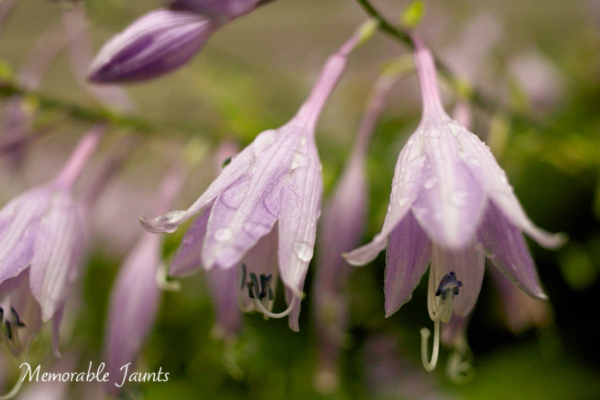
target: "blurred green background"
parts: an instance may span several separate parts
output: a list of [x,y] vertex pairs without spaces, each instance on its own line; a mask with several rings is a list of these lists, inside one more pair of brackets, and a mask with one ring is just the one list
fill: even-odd
[[[530,218],[545,230],[568,233],[570,241],[558,251],[547,251],[529,242],[552,307],[544,322],[516,335],[507,330],[498,292],[487,275],[467,333],[477,375],[465,385],[452,384],[443,374],[448,351],[444,351],[437,371],[427,374],[420,365],[420,327],[431,325],[426,312],[426,286],[422,282],[410,303],[386,320],[383,311],[383,254],[371,265],[353,270],[349,287],[351,323],[341,360],[339,389],[324,395],[314,385],[318,357],[310,302],[312,270],[307,277],[299,334],[289,330],[286,320],[265,320],[258,315],[246,315],[244,331],[234,344],[215,340],[211,335],[215,318],[202,275],[182,280],[182,291],[164,293],[159,318],[140,360],[140,370],[170,372],[170,380],[130,386],[122,398],[171,399],[393,399],[600,399],[600,347],[597,328],[600,261],[600,112],[600,3],[595,0],[477,0],[425,1],[426,15],[418,30],[426,42],[462,78],[529,119],[475,110],[473,131],[490,143]],[[259,132],[287,123],[307,94],[327,56],[337,48],[367,16],[354,0],[278,0],[226,26],[213,37],[195,61],[175,73],[151,82],[126,87],[137,107],[134,115],[157,129],[152,133],[138,131],[140,143],[109,192],[119,199],[120,210],[97,215],[97,243],[78,292],[76,312],[66,326],[62,349],[78,353],[78,370],[87,370],[88,361],[100,362],[106,305],[111,285],[123,257],[139,229],[137,218],[151,210],[153,188],[191,135],[200,138],[210,150],[218,140],[232,137],[247,145]],[[350,57],[349,69],[321,117],[317,134],[327,196],[346,160],[369,92],[384,63],[406,53],[407,47],[380,33]],[[420,99],[415,75],[407,75],[394,90],[374,135],[369,157],[370,210],[366,240],[379,231],[386,211],[396,157],[420,118]],[[19,67],[40,36],[60,26],[61,5],[41,0],[19,0],[0,30],[0,56],[4,79]],[[39,167],[61,161],[89,122],[72,119],[32,143],[22,168],[15,172],[4,165],[0,174],[2,203],[29,186],[48,180],[57,169]],[[143,13],[161,5],[157,0],[84,0],[95,49]],[[45,77],[40,92],[43,97],[96,110],[99,106],[73,78],[66,55],[61,55]],[[206,161],[194,171],[177,207],[187,207],[210,182],[210,151]],[[393,22],[409,2],[402,0],[373,2]],[[41,111],[35,124],[42,126],[60,118],[60,108]],[[182,236],[182,229],[167,238],[165,256],[175,250]],[[0,366],[10,382],[16,375],[15,362],[6,358]],[[85,386],[73,385],[72,398],[87,398]],[[457,98],[448,92],[446,106],[450,112]],[[122,134],[131,130],[117,127]]]

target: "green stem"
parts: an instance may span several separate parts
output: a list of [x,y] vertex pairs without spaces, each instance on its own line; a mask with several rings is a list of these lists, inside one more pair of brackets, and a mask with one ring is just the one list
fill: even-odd
[[[529,116],[489,98],[476,88],[473,87],[467,100],[483,109],[491,114],[500,111],[516,119],[521,119],[526,121],[530,124],[536,125],[548,130],[547,126]],[[383,32],[389,35],[408,46],[412,51],[415,47],[415,43],[408,31],[395,27],[387,21],[383,15],[371,4],[369,0],[356,0],[370,16],[376,19],[379,23],[379,29]],[[446,80],[455,86],[460,81],[444,63],[434,56],[434,60],[438,71]]]

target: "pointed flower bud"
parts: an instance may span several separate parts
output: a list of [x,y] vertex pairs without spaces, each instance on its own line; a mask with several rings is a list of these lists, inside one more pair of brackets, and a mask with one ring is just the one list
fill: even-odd
[[212,33],[218,26],[215,21],[205,16],[187,11],[177,11],[158,9],[144,15],[135,21],[123,32],[115,36],[103,46],[92,64],[89,80],[99,83],[118,82],[132,82],[150,79],[172,71],[184,65],[200,50]]
[[[105,339],[105,358],[110,379],[107,383],[107,391],[112,394],[118,393],[123,388],[116,385],[123,381],[123,366],[135,362],[140,351],[148,336],[156,318],[161,294],[161,289],[157,283],[157,273],[160,267],[163,238],[144,231],[137,243],[125,260],[117,278],[111,297]],[[186,175],[180,166],[176,164],[163,179],[159,188],[159,198],[156,212],[164,212],[171,206],[176,196],[179,192]]]
[[[240,272],[240,301],[249,300],[244,304],[270,317],[290,316],[290,328],[298,330],[298,318],[305,275],[313,254],[316,231],[316,221],[319,216],[322,187],[321,166],[315,142],[315,126],[321,110],[345,68],[347,56],[361,37],[355,34],[341,49],[328,60],[318,81],[307,100],[293,119],[281,128],[263,132],[225,167],[220,175],[188,210],[170,212],[154,219],[141,218],[142,224],[147,230],[157,233],[174,231],[187,219],[209,207],[201,252],[202,264],[206,270],[237,268]],[[270,248],[274,242],[270,236],[277,240],[277,257],[278,271],[285,286],[288,308],[278,315],[269,310],[273,303],[275,271],[267,270],[270,264],[267,260],[256,261],[256,266],[245,263],[244,257],[254,258],[253,249],[260,244]],[[256,258],[271,257],[271,251],[265,251]]]
[[[87,231],[79,203],[71,195],[70,190],[96,148],[105,129],[105,126],[97,126],[82,138],[66,165],[53,182],[30,190],[18,196],[6,205],[0,212],[0,284],[21,276],[27,272],[31,294],[39,304],[42,321],[57,319],[70,286],[76,278],[86,242]],[[4,313],[10,312],[11,303],[3,305]],[[19,324],[16,318],[10,323]],[[5,338],[10,339],[10,335],[5,334]],[[17,308],[17,312],[21,315],[21,311]],[[5,318],[11,314],[4,314]]]
[[[346,255],[349,262],[356,265],[363,265],[371,261],[387,246],[387,260],[385,290],[385,302],[386,316],[392,314],[408,301],[430,262],[428,306],[430,317],[435,323],[433,361],[424,361],[427,370],[435,368],[439,346],[439,324],[450,320],[453,312],[465,317],[473,308],[482,285],[485,255],[515,284],[532,297],[545,298],[532,260],[521,232],[525,232],[543,246],[554,247],[560,246],[564,239],[559,235],[552,235],[535,226],[526,215],[507,180],[506,175],[494,158],[488,147],[476,136],[446,114],[443,108],[437,87],[436,72],[432,54],[417,41],[415,59],[423,100],[423,114],[419,125],[404,147],[397,162],[388,212],[381,233],[370,243]],[[427,358],[426,341],[430,333],[425,327],[422,331],[424,341],[423,358]]]

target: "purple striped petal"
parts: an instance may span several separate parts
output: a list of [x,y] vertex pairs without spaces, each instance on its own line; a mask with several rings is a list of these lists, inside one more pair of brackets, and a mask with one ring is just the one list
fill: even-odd
[[564,235],[558,234],[551,234],[535,226],[526,215],[507,180],[505,173],[497,163],[488,147],[475,135],[463,128],[457,137],[463,150],[463,159],[475,178],[479,183],[487,196],[510,222],[526,233],[544,247],[554,248],[560,246],[565,240]]
[[516,285],[532,297],[543,299],[547,298],[541,286],[533,261],[521,232],[501,211],[497,205],[490,200],[483,221],[478,233],[479,240],[483,246],[487,256],[502,273]]
[[434,293],[445,274],[454,271],[458,281],[462,282],[458,295],[454,296],[453,303],[453,311],[460,316],[467,316],[475,306],[482,284],[484,273],[485,256],[482,250],[478,244],[469,246],[459,250],[447,250],[440,246],[433,244],[429,286],[429,292]]
[[465,246],[474,240],[476,229],[481,219],[485,203],[485,196],[480,186],[458,155],[459,151],[456,138],[446,121],[441,120],[434,123],[429,123],[417,131],[423,137],[424,151],[426,158],[419,195],[412,205],[412,210],[419,223],[431,239],[443,247],[457,249]]
[[283,283],[291,292],[292,296],[287,296],[290,302],[294,296],[297,302],[296,306],[289,319],[290,329],[298,331],[299,302],[302,296],[303,283],[307,272],[308,266],[313,256],[316,232],[316,225],[320,212],[320,206],[322,191],[322,178],[321,173],[322,167],[318,155],[314,139],[311,135],[306,138],[305,146],[301,146],[301,152],[297,153],[290,175],[289,183],[283,192],[279,222],[279,267]]
[[417,136],[412,135],[402,150],[396,164],[390,198],[390,202],[384,224],[380,233],[376,235],[370,243],[352,251],[344,256],[351,265],[364,265],[373,260],[386,246],[388,237],[396,226],[405,216],[409,210],[419,191],[425,158],[422,155],[420,150],[421,144]]
[[117,278],[111,297],[107,326],[104,353],[110,380],[107,384],[107,389],[111,394],[115,394],[121,389],[115,385],[123,380],[123,372],[120,368],[129,363],[134,363],[153,325],[159,305],[160,291],[156,283],[156,272],[160,262],[161,236],[144,232],[142,237],[125,260]]
[[0,211],[0,282],[17,275],[29,265],[32,257],[34,236],[36,232],[39,219],[49,209],[53,191],[49,185],[41,188],[30,190],[16,197]]
[[48,213],[41,218],[36,234],[34,253],[31,263],[30,277],[32,292],[40,304],[44,321],[48,321],[54,314],[67,295],[68,289],[75,277],[85,241],[85,233],[77,206],[73,201],[68,193],[56,190],[53,195],[53,203]]
[[94,82],[104,83],[111,82],[132,82],[150,79],[172,71],[184,65],[197,53],[208,39],[216,27],[210,19],[191,12],[163,10],[156,10],[146,14],[135,21],[124,31],[111,39],[100,51],[93,62],[89,79]]
[[400,307],[411,299],[413,291],[416,287],[429,264],[431,252],[431,242],[410,211],[391,233],[387,250],[387,257],[384,286],[385,296],[385,312],[387,318],[395,313]]
[[274,142],[263,150],[260,158],[257,158],[253,166],[252,174],[242,176],[235,182],[221,193],[214,203],[208,223],[206,238],[202,252],[203,262],[206,269],[214,267],[228,268],[238,263],[246,251],[271,230],[277,219],[279,212],[281,186],[285,181],[284,177],[288,174],[293,163],[297,161],[297,152],[301,136],[298,132],[290,131],[296,129],[296,125],[287,125],[279,130]]
[[178,226],[194,215],[198,213],[206,206],[241,177],[249,172],[257,157],[268,147],[275,141],[276,131],[272,130],[268,130],[263,132],[257,136],[253,142],[233,158],[229,165],[224,168],[222,172],[211,184],[195,203],[191,207],[184,211],[171,211],[152,220],[141,216],[140,221],[143,227],[150,232],[157,233],[170,233],[176,230]]
[[185,234],[174,258],[170,266],[170,275],[176,277],[182,277],[190,275],[202,269],[201,251],[206,234],[208,220],[213,205],[209,205],[195,221]]

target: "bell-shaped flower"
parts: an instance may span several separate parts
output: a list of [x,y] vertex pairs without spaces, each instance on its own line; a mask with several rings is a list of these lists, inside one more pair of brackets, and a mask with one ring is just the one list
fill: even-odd
[[[307,100],[293,119],[281,128],[263,132],[248,146],[231,160],[218,177],[189,209],[184,211],[173,211],[153,219],[141,218],[142,223],[147,230],[157,233],[175,231],[181,223],[210,206],[210,211],[205,211],[205,222],[197,222],[192,229],[197,229],[199,236],[204,235],[201,251],[202,266],[207,270],[237,268],[240,272],[239,296],[241,301],[248,300],[253,308],[270,317],[282,317],[290,314],[290,328],[298,330],[298,319],[305,275],[313,254],[316,231],[316,221],[319,216],[322,187],[321,166],[315,141],[315,128],[319,114],[345,68],[347,56],[360,40],[364,32],[358,32],[328,60],[318,81]],[[262,270],[269,267],[263,259],[251,265],[244,262],[245,257],[255,258],[252,249],[260,244],[271,247],[269,233],[277,239],[278,272],[285,287],[288,307],[283,313],[275,314],[269,309],[273,302],[274,289],[271,285],[275,281],[274,270]],[[256,258],[270,257],[271,252],[262,252]]]
[[[162,289],[157,281],[158,272],[161,267],[163,237],[144,231],[138,241],[125,260],[118,275],[111,296],[105,338],[105,358],[109,380],[107,384],[107,391],[112,394],[116,394],[122,389],[125,371],[122,366],[135,363],[138,355],[150,332],[157,315]],[[164,212],[169,209],[180,190],[186,174],[180,165],[175,165],[162,180],[158,192],[157,212]],[[128,367],[129,374],[134,369]]]
[[121,33],[115,36],[104,45],[92,63],[89,80],[98,83],[142,81],[156,77],[172,71],[186,64],[203,46],[218,25],[215,21],[208,17],[188,11],[175,11],[163,9],[158,9],[144,15],[135,21]]
[[[98,125],[81,139],[70,159],[54,181],[48,184],[30,190],[16,197],[0,210],[0,286],[17,277],[28,278],[30,291],[40,307],[41,319],[45,322],[59,315],[70,286],[76,278],[86,242],[86,229],[80,205],[71,195],[70,190],[96,148],[105,128]],[[13,306],[19,316],[24,312],[11,302],[3,304],[5,322],[9,317],[13,328],[9,334],[7,329],[3,337],[9,341],[16,336],[14,331],[19,329],[19,319],[11,313]],[[10,299],[22,298],[23,294],[15,293],[14,287],[11,296],[5,296]],[[20,283],[19,288],[25,287]]]
[[[453,312],[464,317],[473,309],[481,287],[486,256],[514,283],[532,297],[545,298],[532,260],[521,232],[523,231],[545,247],[557,247],[564,241],[560,235],[552,235],[535,226],[525,214],[504,173],[487,146],[475,135],[447,115],[443,108],[437,87],[435,66],[431,53],[418,42],[414,55],[423,99],[423,112],[420,124],[408,140],[400,155],[396,165],[389,207],[381,233],[375,236],[372,242],[346,255],[349,262],[355,265],[363,265],[371,261],[387,246],[387,264],[385,278],[385,316],[391,315],[410,299],[413,291],[430,263],[428,306],[430,316],[435,322],[434,350],[439,348],[439,322],[448,322]],[[434,361],[426,364],[426,368],[433,369],[438,353],[434,351]],[[430,331],[424,330],[425,340]]]

